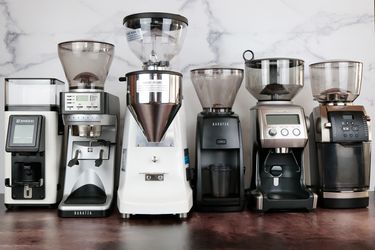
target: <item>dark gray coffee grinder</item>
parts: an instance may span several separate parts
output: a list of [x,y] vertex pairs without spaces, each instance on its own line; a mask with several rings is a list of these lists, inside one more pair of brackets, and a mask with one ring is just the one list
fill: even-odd
[[311,187],[319,193],[319,205],[328,208],[356,208],[367,207],[369,203],[369,194],[368,190],[370,181],[371,151],[370,117],[366,112],[364,106],[353,104],[354,100],[359,96],[362,82],[362,63],[354,61],[326,61],[310,65],[310,75],[313,98],[319,102],[319,106],[315,107],[310,117],[311,128],[310,135],[310,177]]
[[238,91],[243,79],[243,70],[234,68],[200,68],[191,71],[191,78],[195,89],[203,108],[202,112],[198,114],[196,132],[196,178],[195,201],[196,209],[202,211],[241,211],[244,206],[244,171],[242,141],[241,129],[239,117],[231,109]]
[[299,59],[283,58],[247,59],[246,54],[254,54],[250,51],[245,51],[243,55],[245,62],[245,76],[246,88],[258,101],[256,105],[250,109],[250,139],[250,151],[252,162],[251,194],[249,195],[250,205],[258,211],[299,209],[312,210],[316,207],[318,197],[305,186],[304,173],[305,166],[304,155],[308,139],[308,123],[302,107],[291,102],[292,99],[304,85],[304,61]]

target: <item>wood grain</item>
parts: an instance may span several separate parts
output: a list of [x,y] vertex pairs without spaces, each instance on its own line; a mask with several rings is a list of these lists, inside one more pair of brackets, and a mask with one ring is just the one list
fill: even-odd
[[[310,249],[375,249],[375,218],[374,193],[371,193],[370,207],[366,209],[341,210],[319,209],[314,213],[294,212],[270,213],[265,214],[246,211],[239,213],[192,213],[187,221],[180,222],[178,218],[173,216],[136,216],[127,221],[122,220],[117,212],[106,218],[59,218],[55,209],[21,209],[7,212],[4,206],[0,207],[0,249],[144,249],[301,249],[305,250]],[[1,203],[4,196],[0,196]]]

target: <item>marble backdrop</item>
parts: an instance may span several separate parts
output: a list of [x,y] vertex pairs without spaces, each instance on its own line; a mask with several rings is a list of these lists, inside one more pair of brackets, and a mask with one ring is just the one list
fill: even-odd
[[[194,156],[194,146],[196,114],[202,110],[189,77],[189,71],[193,68],[210,65],[224,65],[243,68],[242,52],[246,49],[253,49],[257,58],[266,57],[291,57],[305,59],[305,86],[293,101],[303,106],[308,114],[316,104],[312,99],[309,78],[308,65],[314,62],[331,59],[349,59],[362,61],[364,65],[364,76],[361,96],[357,99],[357,103],[366,105],[369,114],[375,119],[375,63],[374,4],[373,0],[313,0],[270,0],[266,1],[248,0],[219,1],[197,0],[171,0],[155,1],[139,0],[135,1],[123,0],[67,0],[63,1],[43,0],[0,0],[0,82],[5,77],[55,77],[66,81],[61,65],[57,56],[57,43],[68,40],[91,39],[106,41],[116,45],[115,54],[105,89],[121,98],[121,114],[123,119],[126,106],[125,93],[125,83],[118,83],[118,77],[129,71],[140,69],[141,63],[128,48],[122,23],[123,16],[138,12],[155,11],[179,13],[189,18],[188,32],[181,53],[171,61],[172,68],[184,74],[184,103],[186,107],[188,142],[192,158]],[[241,117],[245,145],[249,143],[249,108],[255,104],[255,100],[248,92],[243,84],[239,92],[233,108]],[[4,148],[4,135],[0,133],[1,149]],[[371,186],[375,185],[375,169],[371,177]],[[0,164],[0,180],[3,179],[3,164]],[[246,155],[245,162],[249,168],[249,159]],[[248,149],[246,145],[244,153],[248,154]],[[3,101],[1,101],[0,109],[3,110]],[[4,190],[0,184],[0,193]]]

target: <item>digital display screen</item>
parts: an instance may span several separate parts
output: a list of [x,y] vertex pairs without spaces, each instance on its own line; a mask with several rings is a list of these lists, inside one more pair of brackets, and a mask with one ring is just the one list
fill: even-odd
[[300,124],[300,122],[299,115],[295,114],[280,114],[282,115],[277,114],[273,115],[266,115],[266,120],[268,125],[286,125],[290,124],[291,125],[296,124]]
[[76,97],[76,101],[88,101],[89,100],[89,96],[87,95],[77,95]]
[[16,124],[14,127],[13,137],[12,142],[14,144],[31,144],[33,143],[34,135],[34,125],[32,124]]
[[341,117],[345,120],[353,120],[354,119],[353,115],[344,115]]

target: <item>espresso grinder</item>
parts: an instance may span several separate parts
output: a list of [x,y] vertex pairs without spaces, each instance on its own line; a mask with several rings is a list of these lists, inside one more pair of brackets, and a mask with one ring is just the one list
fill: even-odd
[[60,110],[59,99],[60,92],[65,90],[65,84],[57,79],[43,78],[6,78],[5,83],[5,133],[6,143],[4,159],[4,172],[5,184],[4,203],[7,208],[21,206],[54,206],[61,200],[61,185],[59,176],[61,168],[61,157],[64,128],[59,114]]
[[197,116],[196,141],[196,192],[195,196],[197,209],[203,211],[242,211],[244,204],[244,170],[242,140],[240,121],[238,115],[231,110],[234,101],[243,79],[243,70],[232,68],[200,68],[191,71],[191,79],[202,106],[204,110]]
[[369,203],[369,195],[368,191],[370,179],[371,151],[370,119],[363,106],[353,104],[354,100],[359,96],[362,82],[362,63],[354,61],[328,61],[311,64],[310,69],[311,86],[314,100],[318,101],[320,105],[314,108],[310,118],[312,128],[310,133],[311,137],[310,149],[311,185],[319,193],[319,205],[329,208],[354,208],[367,207]]
[[182,73],[168,70],[169,62],[180,50],[188,23],[187,19],[179,15],[164,13],[140,13],[125,17],[123,23],[126,29],[126,33],[129,46],[133,52],[143,63],[143,70],[128,73],[119,80],[127,82],[127,100],[128,108],[126,112],[119,188],[118,193],[118,208],[123,218],[128,218],[134,214],[178,214],[182,219],[186,217],[192,206],[192,192],[189,181],[189,157],[186,140],[184,113],[180,109],[182,105]]
[[[303,86],[304,76],[304,62],[299,59],[283,58],[253,59],[252,51],[245,51],[243,55],[245,62],[245,70],[246,88],[258,101],[257,105],[251,109],[251,130],[250,137],[252,141],[250,145],[252,168],[250,203],[257,211],[301,209],[310,210],[316,208],[317,196],[304,185],[304,153],[308,138],[308,123],[305,118],[304,110],[301,106],[295,105],[290,101]],[[252,55],[252,59],[245,59],[248,54]]]
[[59,216],[66,217],[101,217],[109,215],[113,201],[115,177],[115,165],[117,134],[119,114],[119,98],[104,91],[104,85],[113,56],[114,46],[108,43],[93,41],[71,41],[58,44],[58,53],[65,72],[66,77],[69,83],[69,92],[63,92],[60,99],[64,124],[67,128],[66,166],[63,199],[58,207]]

